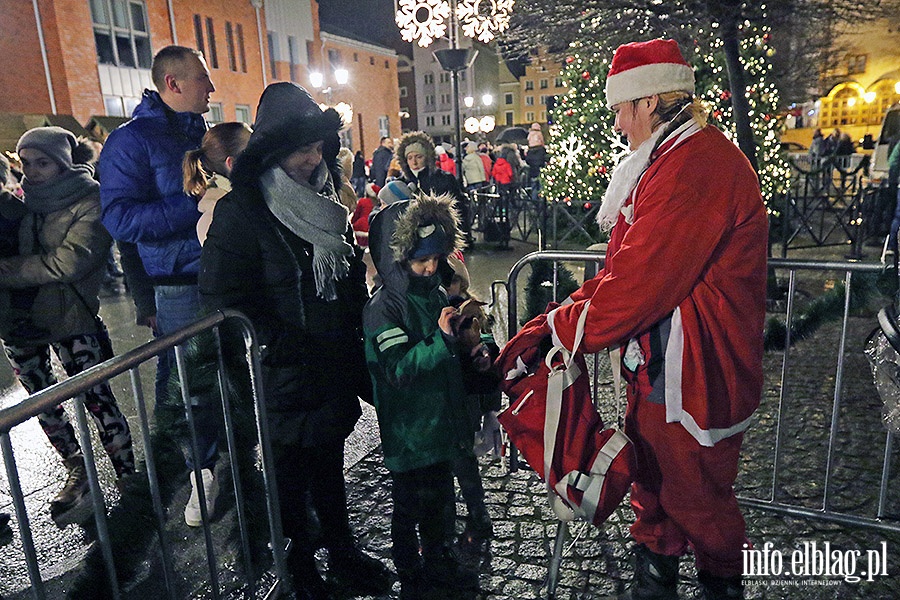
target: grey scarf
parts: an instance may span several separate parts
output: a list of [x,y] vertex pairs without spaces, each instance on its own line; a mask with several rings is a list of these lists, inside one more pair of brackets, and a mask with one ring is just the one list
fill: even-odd
[[30,212],[45,215],[67,207],[84,197],[99,190],[99,183],[92,178],[93,169],[87,164],[75,164],[72,169],[63,172],[52,180],[38,185],[30,184],[27,178],[24,179],[22,186],[25,193],[25,204]]
[[311,186],[295,182],[277,165],[266,171],[260,178],[260,185],[266,205],[276,218],[294,234],[313,245],[313,267],[317,296],[329,301],[337,298],[334,282],[347,276],[349,269],[348,257],[353,254],[353,248],[344,238],[348,221],[348,210],[338,202],[334,194],[327,195],[322,191],[333,189],[328,171],[323,161],[313,175],[314,182]]

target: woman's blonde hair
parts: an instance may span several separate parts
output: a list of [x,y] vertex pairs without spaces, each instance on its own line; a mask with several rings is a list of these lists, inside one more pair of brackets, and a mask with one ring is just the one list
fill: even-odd
[[[698,99],[683,91],[673,91],[658,94],[658,103],[653,115],[653,130],[660,124],[677,118],[678,126],[690,119],[694,120],[700,128],[706,127],[708,111]],[[688,115],[682,119],[681,115]]]
[[215,125],[204,134],[200,148],[186,152],[183,162],[183,188],[186,194],[197,197],[202,196],[207,189],[214,174],[218,174],[227,177],[229,172],[226,162],[227,158],[236,159],[247,145],[252,131],[248,125],[238,122],[229,122]]

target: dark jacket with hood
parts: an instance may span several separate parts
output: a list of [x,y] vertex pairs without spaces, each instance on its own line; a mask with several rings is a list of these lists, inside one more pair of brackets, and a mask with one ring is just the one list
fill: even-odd
[[[333,182],[341,180],[336,158],[339,147],[340,118],[333,109],[321,112],[302,88],[288,82],[269,85],[261,98],[255,131],[232,172],[233,190],[216,204],[214,217],[203,250],[199,280],[201,300],[206,311],[232,307],[245,313],[253,322],[261,349],[264,388],[272,439],[275,443],[314,446],[345,439],[361,414],[358,396],[368,399],[370,393],[362,341],[362,309],[368,297],[361,250],[355,248],[348,275],[335,283],[337,299],[328,301],[317,296],[313,270],[314,246],[291,231],[276,218],[266,204],[259,182],[261,174],[299,147],[324,138],[323,156],[331,177],[321,194],[335,196]],[[345,238],[352,246],[353,234],[348,222]],[[309,111],[296,114],[304,105]],[[294,108],[283,109],[286,102]]]
[[183,192],[182,163],[185,152],[199,147],[206,129],[206,123],[201,115],[189,112],[176,113],[166,106],[156,91],[146,90],[131,120],[111,133],[101,153],[98,168],[103,223],[114,239],[137,244],[144,267],[151,280],[158,285],[194,284],[199,270],[200,244],[195,231],[200,216],[196,200]]
[[[399,142],[396,153],[403,175],[402,179],[408,184],[415,185],[417,191],[436,195],[449,194],[462,206],[468,202],[468,198],[462,189],[456,177],[435,167],[435,154],[434,145],[431,137],[422,132],[412,132],[404,135]],[[417,174],[413,173],[406,159],[406,147],[415,142],[419,143],[425,148],[425,169]]]
[[364,309],[366,356],[371,374],[386,466],[390,471],[403,472],[450,460],[471,451],[471,431],[466,421],[465,392],[455,339],[442,333],[437,324],[442,309],[449,305],[438,274],[428,277],[412,277],[406,258],[416,245],[417,226],[431,223],[443,228],[448,234],[448,254],[461,245],[461,238],[450,198],[445,196],[438,200],[426,195],[415,202],[405,201],[392,204],[377,214],[371,223],[370,252],[383,282]]

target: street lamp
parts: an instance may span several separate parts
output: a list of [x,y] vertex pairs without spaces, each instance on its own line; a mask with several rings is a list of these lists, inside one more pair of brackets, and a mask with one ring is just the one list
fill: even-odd
[[469,68],[478,53],[469,48],[459,48],[457,41],[460,24],[465,35],[485,43],[491,42],[495,35],[507,29],[515,0],[492,0],[488,2],[477,0],[395,0],[395,21],[401,31],[402,38],[409,43],[417,40],[421,47],[426,48],[436,39],[444,36],[449,28],[449,48],[435,51],[434,55],[441,65],[442,69],[451,73],[454,130],[456,137],[456,157],[457,177],[462,184],[462,156],[459,99],[459,72]]

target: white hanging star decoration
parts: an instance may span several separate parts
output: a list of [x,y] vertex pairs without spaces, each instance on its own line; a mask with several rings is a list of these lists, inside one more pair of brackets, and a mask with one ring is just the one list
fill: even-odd
[[[509,26],[510,17],[515,0],[460,0],[457,6],[457,18],[462,25],[463,32],[466,36],[477,39],[484,43],[490,42],[496,34],[506,30]],[[490,9],[485,11],[482,7],[490,4]]]
[[574,168],[583,157],[585,146],[583,140],[573,134],[561,143],[561,149],[562,153],[561,160],[562,165],[568,172],[572,172]]
[[[451,11],[449,3],[445,0],[400,0],[398,10],[395,15],[395,21],[401,31],[402,38],[409,43],[418,39],[418,44],[423,48],[428,46],[436,39],[444,35],[447,28],[446,20],[450,17]],[[421,10],[427,15],[422,21],[416,17]]]

